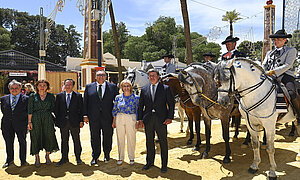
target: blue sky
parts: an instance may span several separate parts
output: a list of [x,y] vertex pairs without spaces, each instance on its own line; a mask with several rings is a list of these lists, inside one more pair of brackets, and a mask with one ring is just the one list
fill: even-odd
[[[221,30],[220,36],[214,36],[214,40],[208,39],[211,41],[218,43],[222,42],[229,33],[229,27],[224,27],[229,24],[221,20],[226,11],[231,11],[235,9],[241,13],[243,20],[235,24],[234,25],[234,35],[239,36],[241,40],[255,40],[253,41],[263,40],[263,13],[266,0],[220,0],[216,1],[206,0],[187,0],[191,31],[193,32],[197,32],[205,36],[209,34],[210,30],[214,27]],[[120,22],[121,21],[125,23],[131,35],[136,35],[138,36],[143,35],[147,26],[146,23],[153,23],[160,16],[167,16],[174,17],[178,25],[183,25],[180,3],[180,0],[112,0],[113,4],[116,22]],[[44,7],[44,16],[48,16],[53,10],[57,0],[0,0],[1,8],[12,8],[21,11],[25,11],[32,15],[39,14],[39,8]],[[62,12],[58,12],[56,18],[56,23],[67,25],[74,24],[78,32],[83,32],[84,20],[77,8],[76,5],[77,0],[65,0],[65,6]],[[274,0],[272,3],[276,5],[276,30],[281,29],[282,5],[282,0]],[[103,28],[104,30],[108,30],[111,26],[108,12]],[[208,6],[217,7],[215,9]],[[202,3],[206,4],[210,6],[203,5]],[[252,28],[252,33],[250,33]]]

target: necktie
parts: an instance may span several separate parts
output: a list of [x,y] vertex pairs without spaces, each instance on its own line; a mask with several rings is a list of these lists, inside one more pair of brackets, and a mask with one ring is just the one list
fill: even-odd
[[16,96],[13,96],[12,104],[11,105],[11,109],[14,110],[16,106],[17,102],[16,104]]
[[155,85],[151,85],[152,95],[152,100],[154,103],[155,93]]
[[227,59],[230,59],[232,55],[231,51],[230,51],[226,53],[223,57]]
[[67,94],[67,108],[69,108],[70,102],[71,98],[70,100],[70,94]]
[[101,102],[102,100],[102,85],[99,85],[98,88],[98,95]]

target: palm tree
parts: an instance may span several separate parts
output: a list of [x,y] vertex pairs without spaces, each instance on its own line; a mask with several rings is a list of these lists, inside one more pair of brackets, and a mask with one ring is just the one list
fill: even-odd
[[228,21],[230,24],[230,35],[234,36],[233,35],[233,23],[237,22],[239,20],[243,18],[239,17],[240,15],[240,13],[239,12],[235,12],[237,11],[235,10],[231,11],[227,11],[225,15],[222,16],[222,21]]

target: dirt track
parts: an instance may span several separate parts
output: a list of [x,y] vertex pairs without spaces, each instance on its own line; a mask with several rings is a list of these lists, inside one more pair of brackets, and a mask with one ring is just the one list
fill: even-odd
[[[246,128],[243,121],[241,128],[241,132],[239,136],[239,140],[235,142],[230,141],[232,153],[232,162],[225,165],[221,163],[225,153],[221,130],[221,125],[219,120],[213,120],[212,126],[211,151],[208,159],[200,159],[200,153],[192,151],[193,146],[186,146],[187,137],[185,133],[179,133],[180,123],[175,120],[172,124],[168,125],[169,159],[168,172],[163,175],[160,171],[161,164],[160,163],[159,146],[158,144],[156,158],[154,167],[147,171],[142,171],[141,169],[145,163],[146,159],[145,135],[142,130],[137,131],[136,162],[134,165],[130,165],[127,156],[122,166],[116,165],[117,153],[116,135],[114,133],[113,148],[111,155],[111,159],[106,165],[103,161],[103,154],[101,154],[98,166],[90,167],[91,155],[89,128],[86,124],[81,131],[81,140],[83,149],[82,154],[82,159],[84,164],[77,166],[75,160],[73,149],[72,141],[70,141],[70,151],[69,156],[70,162],[60,167],[56,167],[54,163],[49,166],[45,165],[44,152],[40,153],[42,164],[41,168],[35,168],[33,164],[35,160],[33,156],[27,155],[27,160],[30,165],[25,167],[19,167],[20,163],[18,156],[18,152],[17,139],[15,142],[15,164],[6,169],[0,169],[0,179],[14,179],[21,178],[36,179],[40,178],[49,179],[55,178],[64,179],[145,179],[153,178],[164,179],[185,179],[189,180],[196,179],[214,179],[212,180],[221,179],[266,179],[266,172],[269,168],[269,162],[267,154],[265,150],[261,151],[262,162],[259,171],[253,175],[246,172],[252,161],[253,154],[252,149],[241,149],[240,146],[245,137]],[[277,173],[280,179],[300,179],[300,162],[295,162],[295,158],[300,146],[300,138],[292,137],[287,136],[290,130],[290,125],[287,129],[282,125],[277,127],[276,143],[275,144],[276,150],[275,157],[277,165]],[[0,151],[1,155],[0,162],[1,167],[5,162],[6,155],[4,141],[2,137],[0,139]],[[201,136],[202,140],[201,153],[204,149],[205,139],[203,122],[201,125]],[[58,162],[61,156],[60,152],[55,152],[50,157],[54,162]],[[60,145],[60,134],[57,128],[57,138]],[[28,155],[29,153],[29,134],[27,137]],[[231,127],[230,137],[233,136],[234,131]],[[186,120],[183,128],[187,127]]]

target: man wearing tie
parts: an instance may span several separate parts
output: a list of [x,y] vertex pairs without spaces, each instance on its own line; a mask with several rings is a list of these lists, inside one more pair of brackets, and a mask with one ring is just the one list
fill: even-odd
[[164,76],[166,74],[172,73],[175,73],[176,69],[175,65],[171,63],[171,59],[175,57],[174,56],[169,54],[166,54],[161,57],[163,58],[165,63],[167,63],[161,68],[163,68],[163,72]]
[[9,166],[13,163],[14,159],[14,143],[15,135],[17,135],[20,150],[19,151],[19,155],[22,167],[28,164],[26,161],[26,139],[28,120],[27,116],[28,100],[28,96],[21,94],[21,88],[22,84],[16,80],[12,80],[8,85],[8,88],[11,94],[1,97],[1,110],[3,115],[1,123],[1,128],[3,137],[5,141],[7,157],[5,164],[1,167],[5,168]]
[[56,126],[60,128],[61,136],[61,149],[62,157],[60,161],[55,166],[60,166],[69,161],[68,157],[69,147],[69,139],[70,133],[73,139],[74,147],[74,151],[76,159],[77,165],[82,163],[81,157],[80,159],[82,149],[80,141],[80,128],[82,128],[84,124],[83,121],[82,107],[83,101],[81,94],[73,91],[73,88],[76,82],[72,79],[66,79],[64,82],[65,90],[56,96],[55,106]]
[[110,159],[110,152],[112,148],[112,143],[113,127],[112,129],[113,118],[112,114],[113,104],[115,97],[118,93],[118,89],[115,84],[110,83],[106,81],[107,75],[105,71],[101,70],[96,72],[96,82],[86,85],[84,94],[83,107],[84,122],[89,123],[90,127],[91,138],[92,154],[92,158],[91,165],[95,165],[101,153],[101,131],[102,133],[102,137],[104,156],[104,162],[108,162]]
[[159,80],[160,76],[158,71],[154,69],[151,69],[148,71],[149,79],[151,83],[141,90],[141,92],[138,110],[138,117],[139,123],[141,127],[145,127],[146,141],[147,155],[146,159],[147,163],[142,169],[147,170],[154,165],[155,153],[154,137],[155,131],[158,136],[161,152],[161,160],[162,164],[161,171],[163,173],[167,172],[168,154],[167,131],[167,125],[171,123],[174,116],[174,104],[175,106],[174,98],[169,87],[160,83]]
[[228,51],[229,52],[227,52],[222,55],[222,60],[227,60],[231,59],[235,57],[245,57],[245,54],[241,52],[236,49],[236,43],[239,39],[238,37],[234,37],[231,35],[227,37],[221,44],[223,45],[225,44]]

